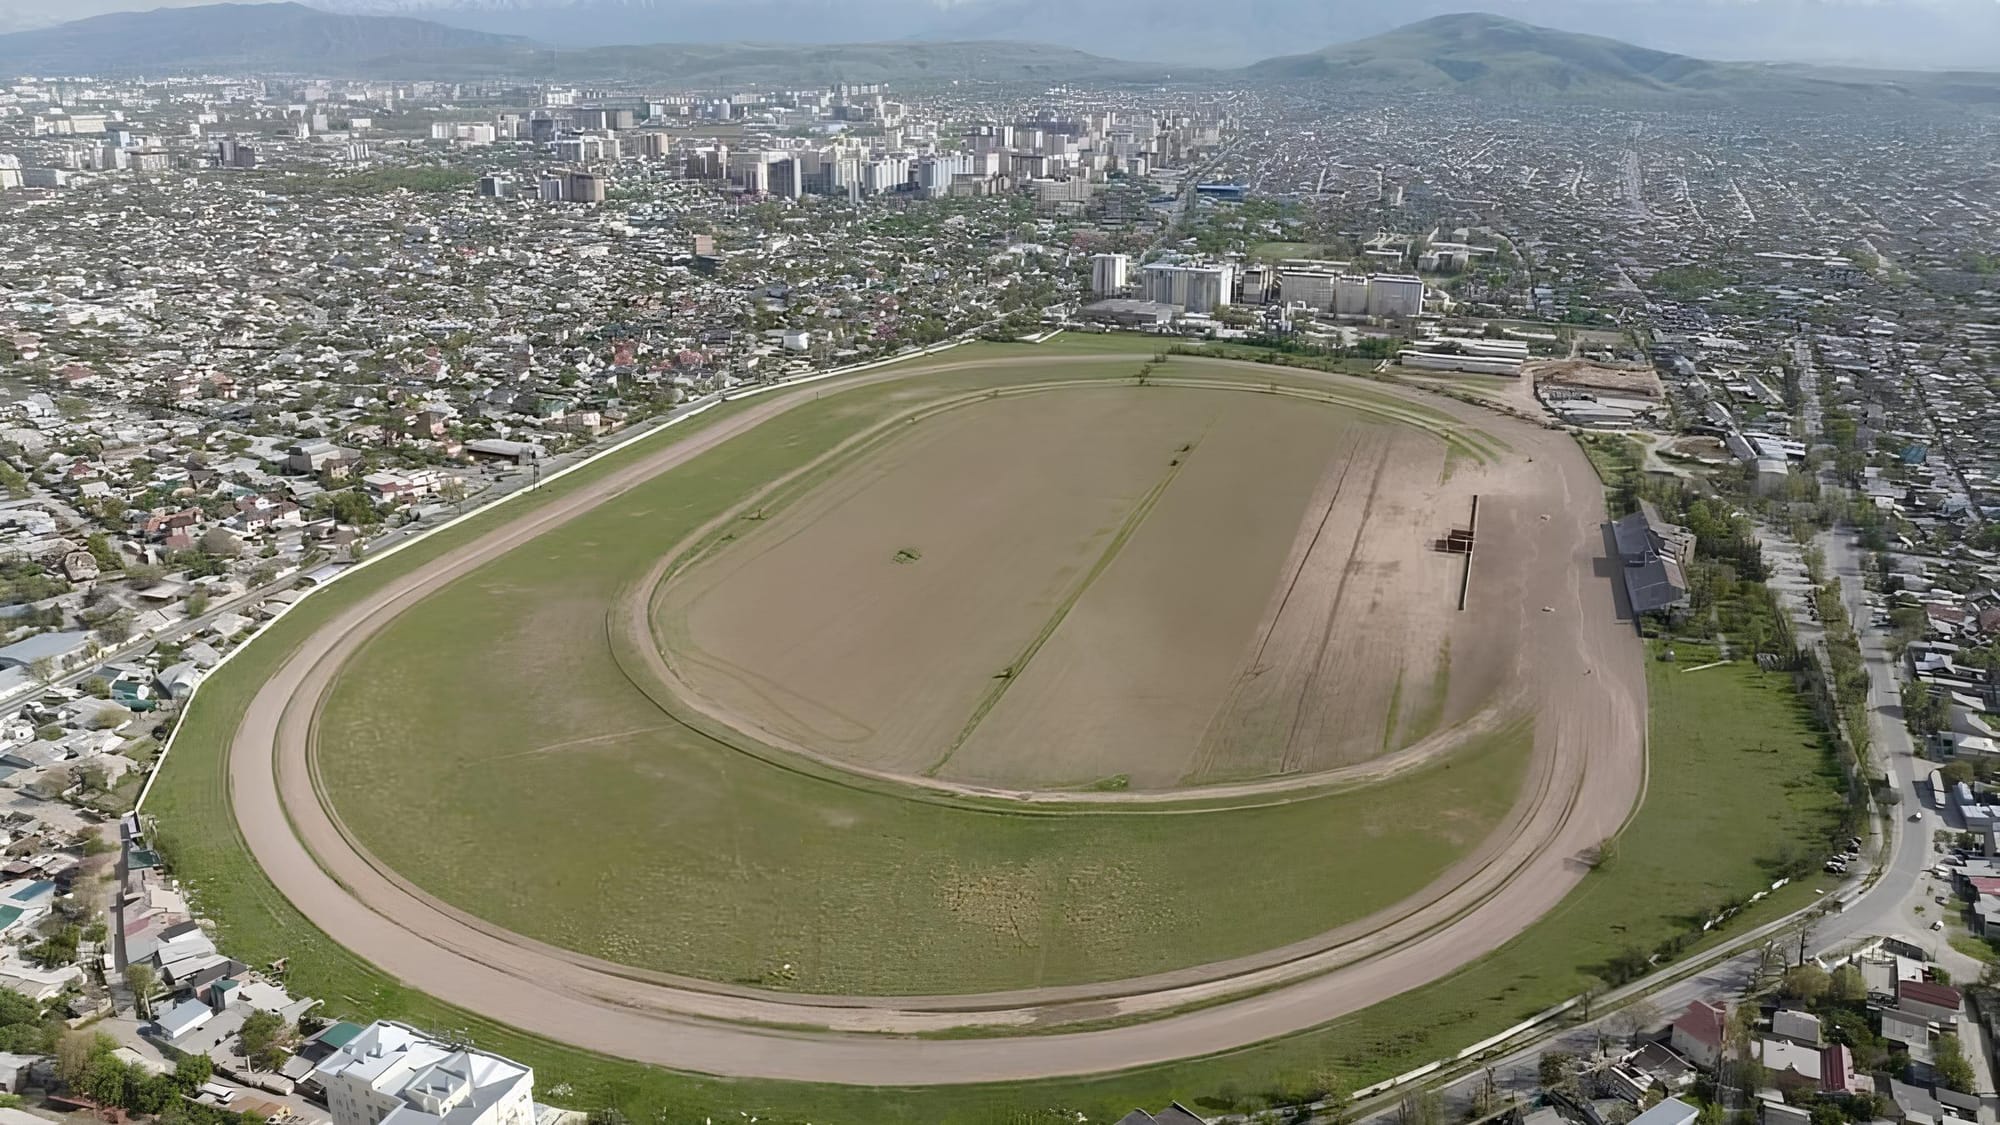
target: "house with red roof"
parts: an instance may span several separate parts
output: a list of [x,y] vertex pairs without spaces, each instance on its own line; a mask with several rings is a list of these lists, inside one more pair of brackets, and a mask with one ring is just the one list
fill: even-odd
[[1897,1007],[1903,1012],[1936,1022],[1954,1023],[1962,1007],[1962,996],[1959,990],[1951,986],[1918,980],[1898,980],[1897,985]]
[[1727,1008],[1723,1004],[1699,1000],[1692,1002],[1671,1027],[1670,1044],[1674,1049],[1700,1067],[1713,1070],[1720,1058],[1726,1034]]

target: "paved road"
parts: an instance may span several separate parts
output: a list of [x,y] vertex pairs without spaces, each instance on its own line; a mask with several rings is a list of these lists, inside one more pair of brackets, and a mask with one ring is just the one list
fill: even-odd
[[[816,394],[783,391],[603,479],[528,510],[486,535],[387,583],[367,601],[338,615],[276,670],[252,703],[234,740],[229,766],[235,815],[249,847],[288,899],[335,940],[413,987],[505,1023],[609,1054],[711,1073],[875,1085],[940,1084],[1097,1073],[1211,1053],[1307,1028],[1441,977],[1505,942],[1563,898],[1586,869],[1581,857],[1622,823],[1643,784],[1643,657],[1629,624],[1622,622],[1603,555],[1601,486],[1569,436],[1410,392],[1370,385],[1469,418],[1543,465],[1532,477],[1540,488],[1511,498],[1515,560],[1494,559],[1479,572],[1496,604],[1527,617],[1517,658],[1540,686],[1536,791],[1552,794],[1506,843],[1526,850],[1499,892],[1470,902],[1458,897],[1406,917],[1378,955],[1287,986],[1152,1022],[1095,1031],[986,1040],[894,1038],[783,1031],[715,1023],[688,1013],[759,1016],[776,1004],[793,1014],[769,1021],[868,1027],[886,1001],[864,998],[753,996],[706,984],[699,990],[664,985],[502,933],[417,895],[359,855],[327,816],[306,763],[312,714],[342,661],[360,639],[428,592],[605,499]],[[1004,362],[1018,366],[1129,361],[1129,357],[1028,356]],[[857,377],[844,385],[969,364],[928,364]],[[1510,543],[1506,503],[1495,503],[1494,543]],[[1488,542],[1488,513],[1482,504],[1481,543]]]

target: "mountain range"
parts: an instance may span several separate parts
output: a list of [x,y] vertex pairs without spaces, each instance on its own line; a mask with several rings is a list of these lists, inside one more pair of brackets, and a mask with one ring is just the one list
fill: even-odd
[[968,82],[1159,81],[1308,84],[1374,91],[1444,91],[1519,99],[1770,98],[1851,95],[2000,103],[2000,74],[1883,72],[1711,61],[1479,13],[1442,15],[1312,53],[1271,57],[1239,69],[1203,69],[1116,60],[1070,48],[1009,41],[893,42],[821,44],[689,44],[570,48],[407,17],[344,14],[288,3],[208,5],[92,17],[57,26],[0,36],[0,73],[45,75],[225,72],[390,78],[468,79],[498,77],[568,81],[632,81],[687,88],[882,81],[905,86]]
[[524,50],[528,40],[455,27],[409,17],[336,14],[294,3],[222,4],[100,15],[62,24],[0,36],[0,73],[97,74],[348,69],[392,53],[445,55],[464,50]]
[[[473,30],[521,36],[558,48],[661,42],[718,43],[781,39],[799,43],[1003,40],[1040,42],[1149,62],[1230,67],[1315,45],[1361,40],[1431,16],[1477,8],[1561,30],[1605,36],[1667,52],[1731,61],[1770,60],[1921,69],[1989,66],[2000,49],[2000,5],[1990,0],[1228,0],[774,0],[308,0],[315,6],[342,14],[414,16]],[[203,0],[0,0],[0,33],[141,6],[188,6]]]

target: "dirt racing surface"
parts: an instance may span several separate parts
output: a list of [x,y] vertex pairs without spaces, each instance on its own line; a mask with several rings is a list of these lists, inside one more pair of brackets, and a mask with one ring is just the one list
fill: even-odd
[[656,609],[661,646],[677,681],[709,714],[771,742],[877,770],[1024,790],[1111,784],[1148,789],[1324,771],[1414,743],[1485,701],[1462,692],[1455,709],[1447,698],[1461,561],[1432,549],[1435,539],[1467,520],[1473,488],[1505,467],[1483,469],[1431,432],[1256,392],[1159,386],[1066,388],[976,402],[901,428],[794,504],[757,511],[750,529],[665,585]]
[[[1484,481],[1468,613],[1509,638],[1511,652],[1452,657],[1451,692],[1477,677],[1461,664],[1493,665],[1537,716],[1535,776],[1517,815],[1475,870],[1443,895],[1310,953],[1229,976],[1148,982],[1096,1007],[1100,1015],[1136,1014],[1237,996],[1198,1010],[1124,1027],[993,1040],[916,1039],[786,1031],[717,1022],[742,1019],[860,1031],[1036,1022],[1039,1008],[1071,998],[1064,990],[1014,995],[1006,1009],[950,1001],[786,996],[654,980],[497,932],[417,892],[361,855],[333,821],[307,766],[314,707],[347,657],[405,605],[639,480],[666,470],[810,397],[806,392],[779,393],[727,421],[517,517],[388,583],[334,617],[279,665],[246,711],[229,758],[233,807],[247,845],[285,896],[331,938],[410,986],[488,1017],[588,1049],[708,1073],[881,1085],[1017,1080],[1108,1071],[1220,1051],[1316,1025],[1441,977],[1498,946],[1556,904],[1587,870],[1581,858],[1622,823],[1642,788],[1645,699],[1640,647],[1619,614],[1612,569],[1602,563],[1602,489],[1568,436],[1408,393],[1408,399],[1479,422],[1536,471]],[[1049,355],[1010,362],[1072,366],[1091,359]],[[887,380],[918,373],[914,366],[860,377]]]

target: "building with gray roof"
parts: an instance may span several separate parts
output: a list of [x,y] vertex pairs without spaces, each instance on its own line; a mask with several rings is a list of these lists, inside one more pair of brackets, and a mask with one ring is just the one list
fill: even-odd
[[1639,510],[1612,523],[1614,543],[1623,567],[1623,581],[1633,615],[1672,614],[1688,607],[1690,596],[1685,570],[1694,553],[1695,537],[1689,530],[1665,521],[1650,502],[1642,501]]

